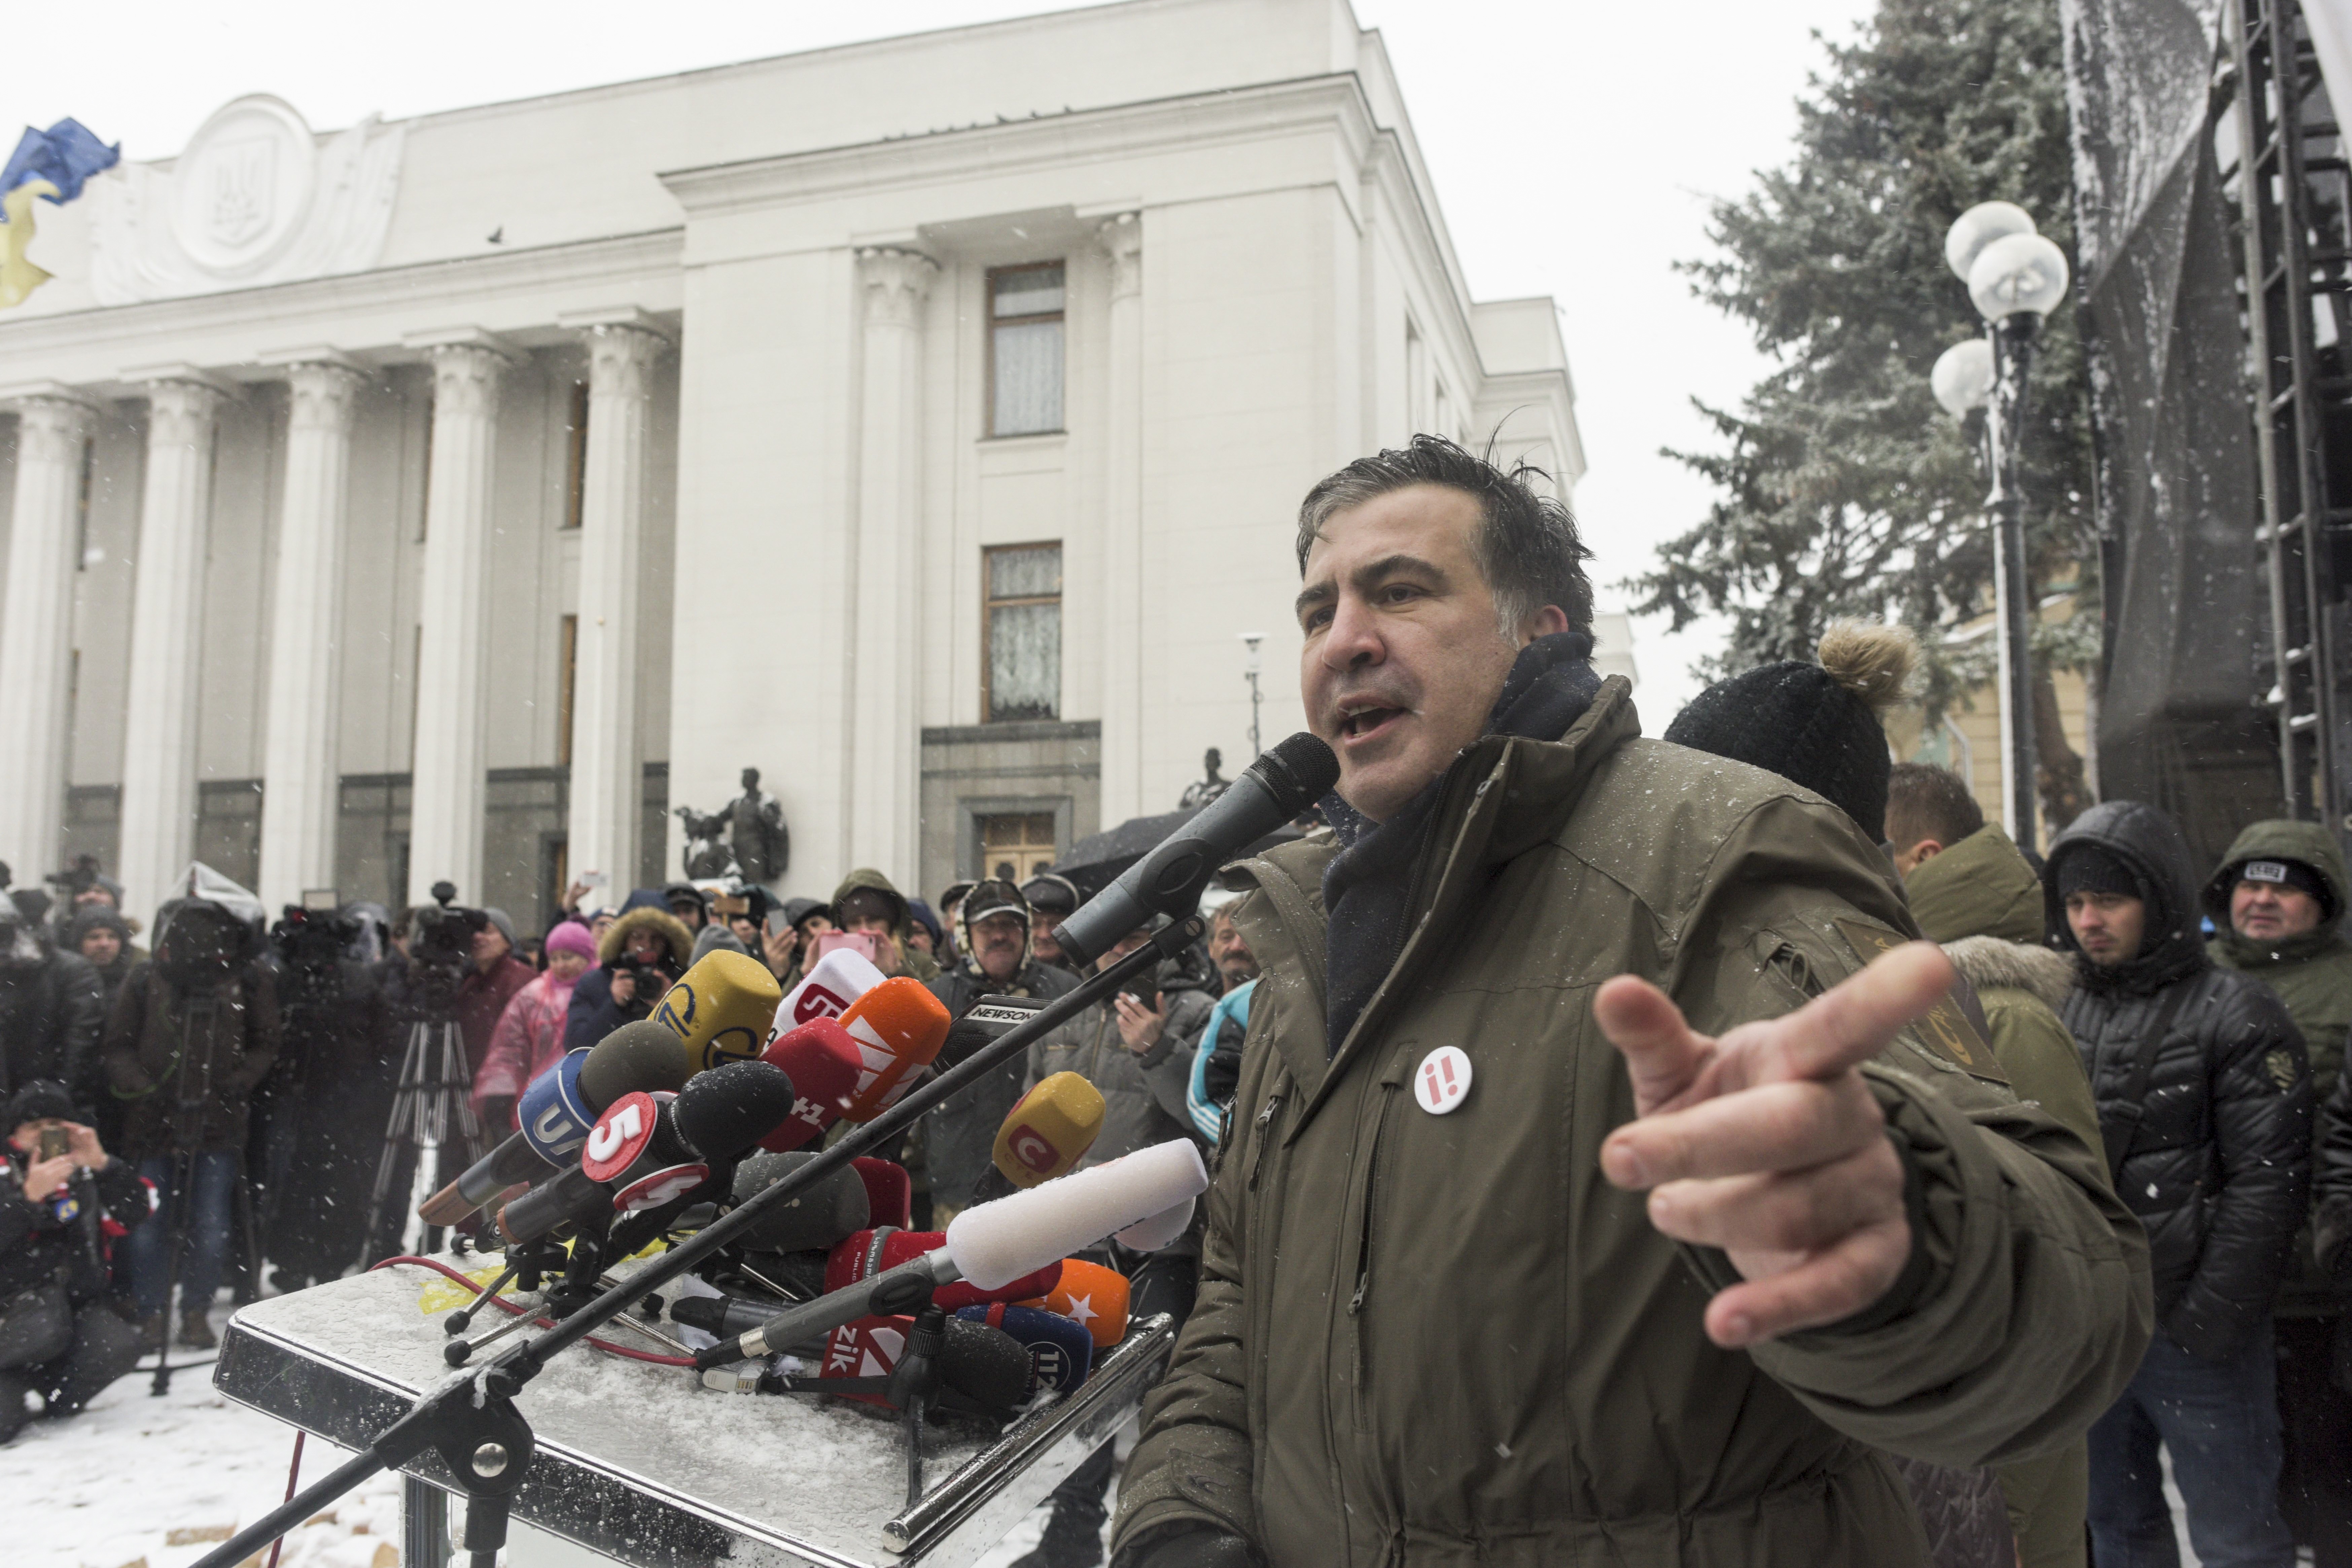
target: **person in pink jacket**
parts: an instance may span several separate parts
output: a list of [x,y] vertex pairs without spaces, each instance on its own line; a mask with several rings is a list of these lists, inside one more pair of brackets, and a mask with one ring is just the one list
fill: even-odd
[[512,995],[500,1016],[472,1089],[471,1104],[487,1137],[498,1140],[515,1129],[515,1107],[523,1088],[562,1055],[565,1022],[573,985],[593,960],[595,942],[585,926],[569,921],[557,924],[545,938],[546,970]]

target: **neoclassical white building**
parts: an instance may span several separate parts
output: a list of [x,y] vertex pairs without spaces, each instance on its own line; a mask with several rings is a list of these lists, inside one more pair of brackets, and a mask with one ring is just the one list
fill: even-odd
[[254,882],[273,906],[319,888],[398,902],[442,878],[530,923],[572,875],[602,870],[616,889],[677,873],[679,803],[717,810],[748,764],[782,800],[794,845],[783,890],[824,895],[847,867],[873,864],[924,889],[1009,860],[1024,870],[1101,825],[1171,808],[1210,746],[1245,763],[1252,711],[1244,634],[1261,634],[1264,739],[1297,723],[1293,518],[1305,487],[1344,459],[1428,429],[1528,457],[1570,487],[1584,467],[1552,301],[1472,301],[1381,40],[1339,0],[1138,0],[329,132],[269,96],[227,104],[170,161],[123,163],[64,208],[41,207],[33,256],[57,278],[0,320],[0,854],[22,882],[93,850],[145,912],[193,857]]

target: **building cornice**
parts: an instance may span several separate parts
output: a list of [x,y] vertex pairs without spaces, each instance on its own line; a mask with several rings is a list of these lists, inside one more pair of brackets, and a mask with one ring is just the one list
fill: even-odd
[[945,131],[662,173],[657,175],[692,218],[817,200],[845,193],[927,184],[1117,157],[1174,144],[1188,151],[1337,124],[1356,161],[1363,159],[1377,131],[1360,81],[1350,72]]
[[[205,356],[208,363],[220,370],[266,366],[285,350],[328,340],[348,353],[404,360],[420,357],[400,341],[421,323],[461,313],[470,319],[485,317],[485,300],[604,284],[616,296],[675,292],[682,262],[683,229],[668,228],[577,243],[421,263],[251,289],[0,321],[0,360],[87,386],[111,379],[100,371],[76,374],[43,362],[66,358],[110,367],[161,341],[184,342],[195,335],[247,343],[228,357]],[[369,342],[352,339],[349,324],[372,315],[390,323]],[[554,323],[557,312],[523,310],[499,329]]]

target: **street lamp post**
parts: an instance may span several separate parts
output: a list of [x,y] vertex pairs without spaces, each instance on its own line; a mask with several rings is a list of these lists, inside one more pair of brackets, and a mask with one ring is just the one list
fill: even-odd
[[1987,500],[1995,542],[2004,818],[2012,840],[2029,849],[2036,844],[2037,768],[2030,642],[2032,605],[2026,565],[2019,462],[2033,347],[2043,318],[2065,298],[2069,273],[2063,251],[2035,230],[2031,216],[2011,203],[1990,202],[1973,206],[1954,223],[1946,239],[1946,261],[1969,288],[1971,300],[1988,324],[1988,337],[1957,343],[1938,359],[1930,376],[1940,405],[1957,417],[1985,405],[1990,489]]
[[1238,635],[1247,647],[1244,672],[1251,692],[1252,716],[1250,730],[1250,742],[1254,759],[1263,754],[1260,731],[1260,710],[1262,699],[1259,679],[1261,668],[1260,645],[1265,636],[1261,631]]

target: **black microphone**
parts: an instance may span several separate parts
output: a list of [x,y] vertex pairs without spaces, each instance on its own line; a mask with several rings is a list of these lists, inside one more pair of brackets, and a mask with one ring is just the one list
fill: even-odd
[[1055,935],[1066,955],[1084,969],[1130,932],[1147,925],[1155,915],[1190,915],[1217,868],[1249,845],[1286,824],[1336,785],[1339,771],[1336,755],[1323,741],[1301,731],[1255,761],[1222,795],[1061,923]]

